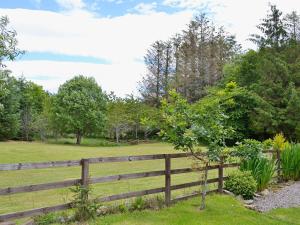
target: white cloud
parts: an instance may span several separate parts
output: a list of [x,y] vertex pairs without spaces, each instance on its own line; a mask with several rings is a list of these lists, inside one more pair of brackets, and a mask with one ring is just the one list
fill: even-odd
[[71,55],[90,56],[105,59],[112,62],[117,62],[132,61],[138,59],[142,59],[149,45],[156,40],[161,39],[167,39],[175,33],[181,31],[192,16],[192,12],[187,11],[171,14],[160,12],[149,14],[127,14],[123,16],[110,18],[98,18],[87,12],[82,10],[65,13],[60,13],[45,11],[21,9],[0,9],[0,14],[6,14],[10,18],[11,24],[18,32],[19,47],[27,51],[46,52],[57,53]]
[[154,13],[157,6],[157,3],[155,2],[151,2],[153,3],[140,3],[134,7],[134,10],[138,12],[138,13],[145,14],[149,14]]
[[203,0],[164,0],[163,3],[163,5],[174,7],[183,8],[187,8],[192,9],[199,8],[199,7],[204,5],[208,2],[210,2],[211,1]]
[[142,62],[131,62],[111,64],[109,65],[101,64],[70,62],[64,62],[46,61],[34,60],[32,61],[22,61],[8,62],[6,63],[9,69],[19,76],[23,75],[27,78],[42,86],[47,90],[52,92],[56,92],[59,86],[72,77],[79,74],[94,77],[100,86],[107,92],[113,91],[120,96],[124,96],[132,92],[136,94],[138,80],[140,82],[141,74],[145,74],[145,68]]
[[85,2],[84,4],[83,0],[55,0],[57,3],[58,4],[63,8],[67,10],[80,9],[84,8],[85,6]]
[[[71,55],[88,56],[105,59],[112,63],[108,65],[41,61],[22,61],[9,63],[8,67],[18,74],[23,74],[28,77],[46,76],[53,77],[49,81],[35,80],[50,90],[55,90],[65,80],[78,73],[95,76],[101,85],[107,90],[114,90],[119,94],[129,93],[134,90],[137,80],[140,80],[144,70],[142,60],[145,53],[150,44],[157,40],[165,40],[177,32],[181,31],[189,21],[196,10],[205,6],[212,7],[214,20],[220,25],[225,25],[226,29],[236,35],[238,40],[245,48],[254,46],[247,39],[251,33],[257,33],[256,25],[260,23],[260,19],[265,17],[269,0],[254,0],[250,1],[232,0],[165,0],[164,3],[182,9],[176,13],[154,12],[155,4],[139,6],[141,14],[131,13],[122,16],[110,18],[98,17],[86,10],[87,6],[81,1],[64,0],[64,12],[54,12],[38,10],[18,9],[0,9],[0,15],[8,15],[12,27],[18,31],[19,48],[29,51],[57,53]],[[296,9],[300,9],[300,1],[292,0],[270,0],[286,13]]]

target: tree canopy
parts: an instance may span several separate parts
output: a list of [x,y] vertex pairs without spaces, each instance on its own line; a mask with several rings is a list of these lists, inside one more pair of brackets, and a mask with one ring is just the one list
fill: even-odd
[[102,90],[98,85],[94,79],[95,78],[90,78],[80,75],[75,77],[61,85],[56,96],[54,100],[54,112],[61,130],[67,133],[71,133],[76,134],[77,144],[81,144],[81,139],[83,135],[95,133],[104,131],[105,122],[106,118],[106,97]]

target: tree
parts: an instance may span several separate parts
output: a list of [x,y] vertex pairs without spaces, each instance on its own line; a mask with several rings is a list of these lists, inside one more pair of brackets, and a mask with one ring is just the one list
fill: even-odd
[[80,144],[82,137],[87,134],[97,133],[101,133],[104,129],[106,118],[106,104],[107,100],[105,95],[100,87],[99,87],[94,78],[90,78],[79,75],[69,80],[59,87],[59,89],[54,101],[54,112],[56,117],[59,122],[60,128],[62,130],[66,133],[72,133],[76,134],[76,144]]
[[[213,161],[219,161],[223,160],[224,153],[226,152],[226,144],[225,140],[229,138],[233,135],[234,131],[231,127],[226,126],[227,117],[219,106],[218,102],[210,106],[210,113],[203,113],[202,108],[192,106],[187,101],[174,91],[170,92],[170,101],[163,100],[162,105],[162,119],[161,124],[162,128],[161,133],[163,139],[172,143],[176,149],[191,153],[197,159],[201,161],[205,165],[204,186],[202,194],[202,202],[201,209],[205,208],[205,201],[207,178],[208,165]],[[205,142],[208,146],[208,150],[205,155],[201,146]]]
[[227,127],[231,127],[235,130],[234,135],[231,135],[230,138],[225,140],[229,145],[231,145],[246,138],[250,138],[253,134],[251,128],[254,121],[259,113],[258,109],[263,109],[262,99],[254,92],[238,86],[235,82],[231,81],[224,85],[225,86],[210,88],[208,95],[203,98],[196,103],[195,103],[194,107],[197,107],[199,111],[200,109],[202,114],[210,114],[213,107],[220,107],[221,111],[227,115],[226,124]]
[[156,41],[148,50],[144,60],[147,67],[148,72],[139,85],[140,86],[139,90],[141,94],[145,101],[154,106],[158,107],[163,96],[165,96],[168,92],[170,80],[171,60],[172,59],[171,54],[171,42]]
[[282,17],[282,12],[274,5],[270,5],[270,11],[266,18],[263,19],[261,24],[260,24],[256,27],[261,31],[262,35],[254,34],[252,34],[250,40],[257,44],[260,48],[269,47],[275,48],[277,50],[281,47],[285,45],[287,38],[287,31],[286,31]]
[[140,85],[140,92],[144,100],[152,105],[158,106],[161,98],[168,98],[168,91],[174,88],[190,102],[195,102],[207,94],[206,91],[207,86],[214,86],[223,76],[223,66],[235,56],[240,51],[240,45],[237,44],[234,36],[229,34],[221,27],[216,27],[205,14],[201,14],[190,21],[187,28],[181,34],[177,34],[172,38],[166,42],[160,41],[155,42],[149,49],[145,57],[145,62],[148,71]]
[[0,70],[0,140],[11,139],[16,137],[19,127],[19,116],[20,116],[18,108],[19,108],[19,99],[17,82],[14,78],[10,76],[10,72],[5,70]]
[[300,16],[296,13],[298,12],[294,11],[289,14],[286,15],[284,19],[285,25],[289,38],[290,39],[294,41],[300,41]]
[[16,38],[17,34],[15,30],[8,29],[9,20],[6,16],[2,16],[0,19],[0,66],[3,67],[3,61],[7,59],[9,60],[13,60],[18,56],[24,52],[20,51],[17,47],[18,42]]
[[128,113],[128,109],[125,101],[121,98],[119,98],[115,97],[114,99],[109,101],[108,106],[108,120],[107,124],[110,131],[113,131],[116,142],[119,143],[120,137],[122,133],[128,130],[131,124],[130,116]]
[[20,137],[24,140],[28,141],[31,140],[34,134],[34,124],[36,120],[43,111],[43,106],[46,96],[46,94],[42,87],[30,81],[26,81],[25,78],[21,78],[17,81],[20,99],[20,133]]

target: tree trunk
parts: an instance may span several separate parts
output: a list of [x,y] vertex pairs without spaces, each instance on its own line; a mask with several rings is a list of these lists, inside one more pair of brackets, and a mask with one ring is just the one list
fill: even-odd
[[77,138],[76,143],[78,145],[82,144],[81,143],[82,135],[80,131],[78,131],[76,135],[76,140]]
[[119,143],[119,128],[118,127],[116,128],[115,129],[116,143]]
[[138,124],[136,124],[135,127],[135,139],[138,140]]
[[203,181],[202,183],[201,198],[201,203],[200,210],[201,210],[205,209],[206,205],[206,198],[207,186],[208,170],[208,163],[205,164],[204,179],[201,181]]

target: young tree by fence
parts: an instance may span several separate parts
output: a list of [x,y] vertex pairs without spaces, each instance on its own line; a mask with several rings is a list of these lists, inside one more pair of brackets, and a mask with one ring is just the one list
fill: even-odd
[[[168,103],[166,100],[162,101],[162,119],[163,117],[161,135],[165,140],[170,142],[174,145],[176,149],[191,153],[196,159],[201,161],[207,169],[211,162],[218,162],[222,164],[226,154],[226,139],[230,138],[233,135],[234,131],[231,127],[226,126],[226,115],[221,110],[217,103],[211,107],[210,114],[203,113],[200,109],[194,108],[182,97],[174,91],[170,91],[170,100]],[[201,209],[205,209],[205,197],[208,174],[207,175],[208,170],[205,168],[203,179],[202,202]],[[203,154],[203,148],[200,146],[204,143],[208,144],[208,148],[206,154]]]

